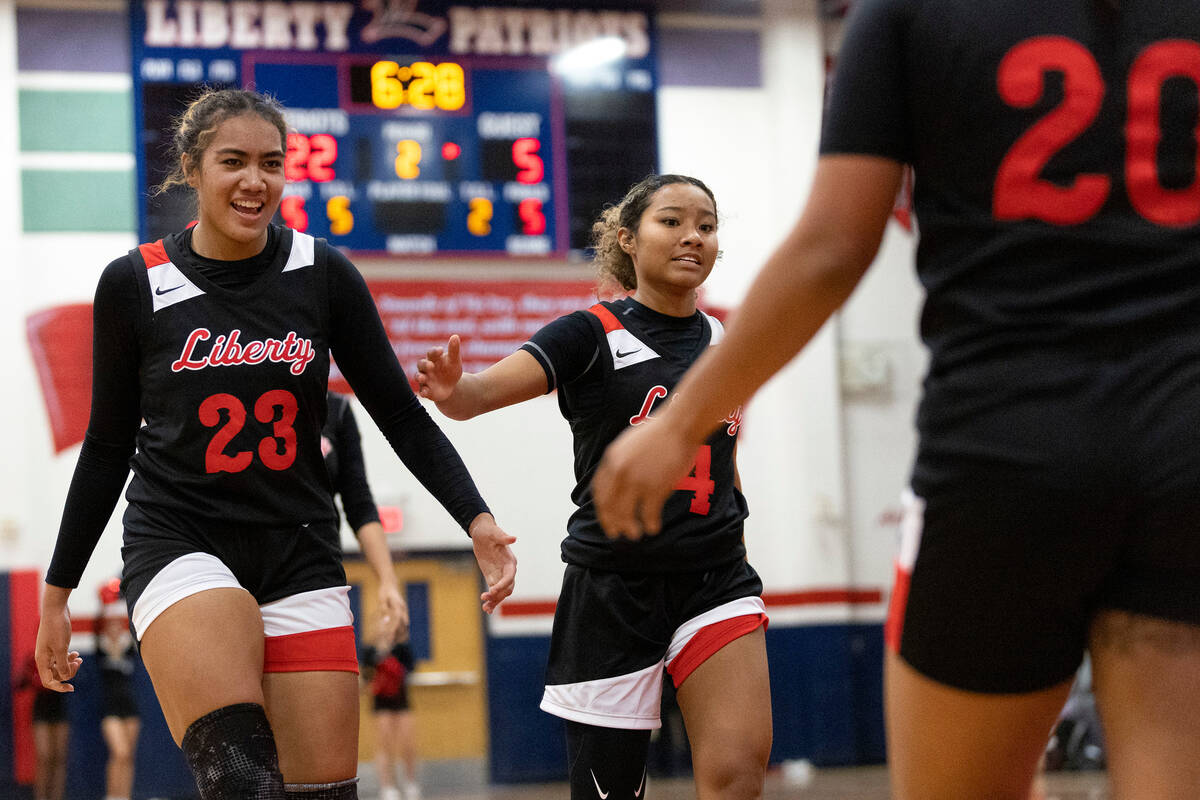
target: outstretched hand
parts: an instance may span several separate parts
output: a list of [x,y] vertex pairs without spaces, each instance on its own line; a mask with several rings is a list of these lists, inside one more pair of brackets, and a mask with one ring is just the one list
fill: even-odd
[[[71,633],[71,622],[65,600],[59,609],[48,609],[44,602],[36,640],[35,653],[38,674],[43,686],[58,692],[74,692],[74,686],[67,682],[73,679],[82,663],[82,659],[77,651],[68,651]],[[47,592],[54,588],[47,586]]]
[[469,529],[477,562],[487,585],[487,590],[480,596],[484,613],[491,614],[514,589],[517,560],[509,547],[517,538],[504,532],[490,514],[479,514],[471,524]]
[[451,396],[463,373],[460,349],[460,337],[456,334],[451,335],[445,348],[435,347],[428,350],[425,358],[418,362],[416,379],[420,396],[435,402],[442,402]]
[[653,418],[647,423],[628,428],[609,445],[592,480],[592,493],[598,521],[609,538],[641,539],[643,535],[654,535],[660,531],[662,508],[678,481],[687,475],[695,458],[696,447],[685,439],[678,430]]

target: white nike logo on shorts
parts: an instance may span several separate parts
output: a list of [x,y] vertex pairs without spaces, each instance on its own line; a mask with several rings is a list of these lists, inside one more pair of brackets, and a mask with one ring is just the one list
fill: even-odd
[[634,793],[634,798],[639,798],[645,786],[646,775],[646,771],[644,767],[643,776],[638,788]]
[[608,797],[609,793],[602,790],[594,773],[594,771],[590,770],[589,771],[592,777],[598,793],[599,797],[604,800]]

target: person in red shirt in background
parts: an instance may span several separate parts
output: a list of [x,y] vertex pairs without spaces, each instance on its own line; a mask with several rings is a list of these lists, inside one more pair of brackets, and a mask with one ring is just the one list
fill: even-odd
[[100,587],[99,592],[102,608],[100,617],[97,621],[96,653],[101,679],[101,729],[108,752],[106,771],[106,800],[128,800],[132,795],[136,749],[141,727],[140,716],[134,692],[133,678],[137,657],[129,627],[125,603],[120,594],[120,578],[113,578]]
[[[417,779],[417,757],[414,721],[408,699],[408,678],[416,665],[409,643],[407,625],[399,631],[399,639],[395,641],[386,629],[380,631],[373,646],[364,647],[362,655],[363,673],[369,682],[377,731],[376,735],[375,760],[379,783],[381,800],[420,800],[420,788]],[[403,762],[405,772],[404,793],[396,787],[395,772],[397,761]]]

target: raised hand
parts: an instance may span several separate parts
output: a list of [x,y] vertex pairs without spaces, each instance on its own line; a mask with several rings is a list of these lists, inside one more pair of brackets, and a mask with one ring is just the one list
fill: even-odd
[[420,396],[435,402],[442,402],[452,395],[463,373],[460,351],[460,337],[456,334],[450,337],[446,347],[436,347],[428,350],[425,358],[418,362],[416,379]]

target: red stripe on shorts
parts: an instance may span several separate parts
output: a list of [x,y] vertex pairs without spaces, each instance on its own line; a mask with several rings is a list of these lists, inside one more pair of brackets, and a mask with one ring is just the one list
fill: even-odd
[[358,672],[358,666],[354,630],[352,625],[265,638],[263,672],[338,671]]
[[911,578],[911,573],[902,568],[898,562],[896,565],[894,585],[890,600],[888,613],[884,631],[886,647],[894,653],[898,654],[900,649],[900,642],[904,621]]
[[729,618],[704,627],[695,634],[682,649],[679,654],[666,668],[677,689],[688,676],[711,656],[727,644],[767,624],[767,615],[760,613]]

